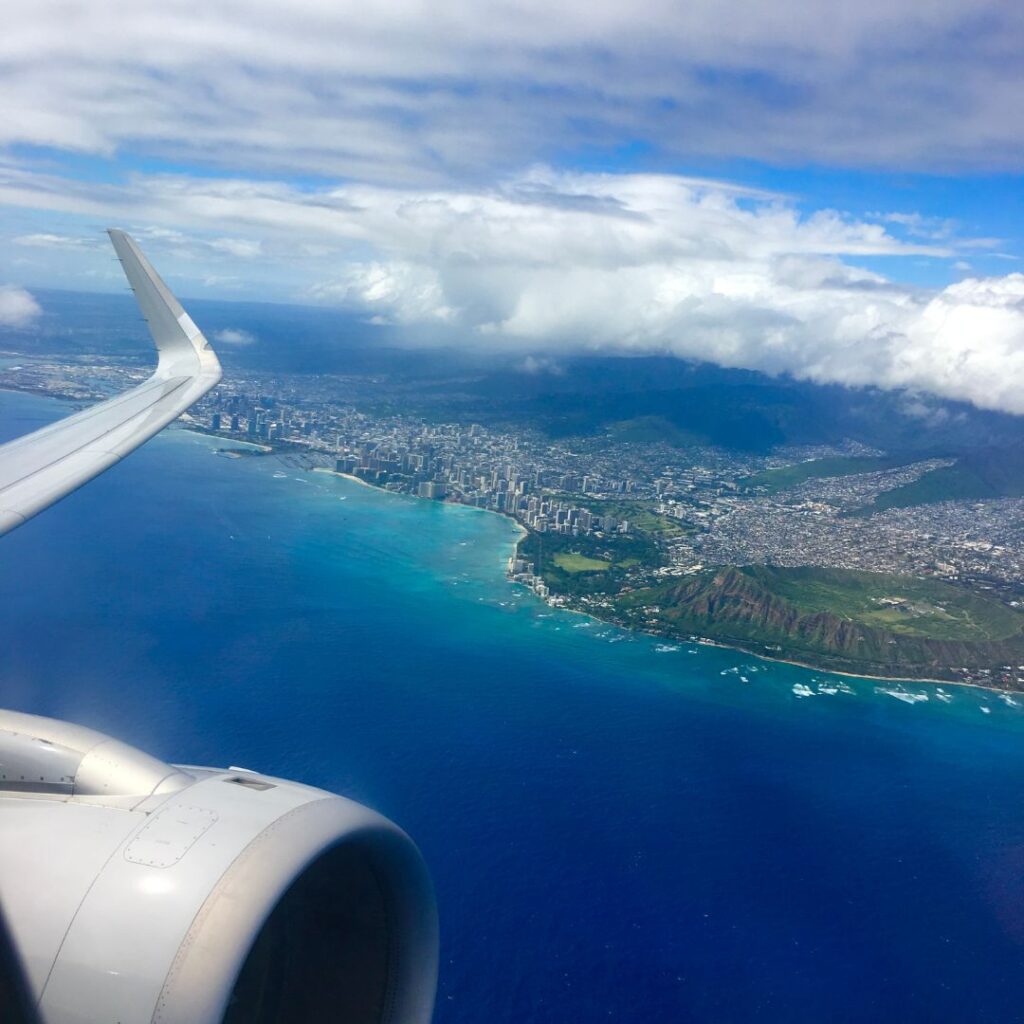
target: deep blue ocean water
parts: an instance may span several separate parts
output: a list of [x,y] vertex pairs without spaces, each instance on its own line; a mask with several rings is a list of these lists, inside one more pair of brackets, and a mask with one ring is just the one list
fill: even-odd
[[[331,476],[294,469],[276,457],[229,460],[211,439],[172,429],[103,477],[0,542],[0,675],[3,705],[83,722],[175,761],[243,765],[333,789],[369,803],[401,823],[418,841],[434,873],[444,944],[437,1019],[441,1024],[526,1022],[1004,1022],[1024,1020],[1024,711],[980,691],[952,688],[953,702],[901,703],[866,681],[850,681],[854,692],[800,699],[791,688],[826,676],[709,647],[659,651],[657,642],[548,608],[503,580],[503,563],[517,535],[511,522],[486,513],[384,494]],[[68,411],[55,401],[0,392],[0,440],[24,432]]]

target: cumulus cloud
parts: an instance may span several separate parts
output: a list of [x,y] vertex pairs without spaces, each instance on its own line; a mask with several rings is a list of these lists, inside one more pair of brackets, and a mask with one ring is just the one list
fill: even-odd
[[256,341],[256,337],[250,332],[242,329],[232,328],[225,328],[214,333],[213,337],[216,342],[220,344],[239,347],[247,346],[252,344]]
[[[1018,116],[1020,51],[1024,48],[1024,7],[999,0],[881,0],[792,4],[737,0],[724,19],[719,0],[652,0],[642,9],[590,0],[384,1],[371,5],[345,0],[175,0],[152,6],[132,0],[34,0],[6,13],[0,39],[0,148],[0,204],[51,213],[65,234],[38,230],[11,239],[20,247],[51,249],[46,262],[88,275],[101,222],[132,229],[170,277],[207,287],[292,288],[273,297],[317,299],[360,312],[367,319],[474,345],[517,349],[539,369],[568,351],[662,352],[817,380],[909,389],[1024,413],[1024,274],[977,277],[970,260],[1001,255],[995,238],[964,238],[956,222],[903,209],[856,218],[829,209],[807,213],[787,197],[672,174],[556,174],[543,161],[583,151],[600,154],[636,142],[655,167],[706,158],[923,170],[1024,168],[1024,122]],[[39,148],[113,158],[130,151],[137,166],[204,166],[201,176],[130,173],[109,182],[60,176]],[[876,271],[889,256],[947,260],[965,279],[936,292],[898,284]],[[0,319],[26,323],[39,309],[27,291],[0,290]],[[252,343],[246,332],[227,328],[216,340],[226,346]],[[297,186],[280,179],[297,171],[306,175]]]
[[946,224],[939,237],[898,238],[877,218],[857,218],[827,209],[804,213],[788,199],[715,181],[668,175],[567,173],[537,166],[489,188],[385,187],[356,184],[313,190],[265,180],[149,176],[115,187],[51,180],[0,168],[0,201],[89,215],[117,211],[132,221],[157,226],[147,237],[204,274],[238,268],[238,259],[208,241],[259,234],[278,269],[302,263],[302,277],[319,281],[305,294],[379,322],[479,347],[510,349],[556,359],[565,352],[657,352],[826,382],[910,389],[973,402],[979,406],[1024,413],[1024,273],[988,278],[972,276],[937,292],[902,285],[858,264],[865,258],[916,256],[954,262],[971,245]]
[[0,326],[11,327],[23,327],[28,325],[40,315],[42,311],[38,303],[32,295],[24,289],[13,285],[0,285]]
[[546,350],[659,352],[830,383],[916,389],[1024,414],[1024,275],[967,279],[934,293],[911,289],[855,265],[857,256],[914,252],[949,255],[947,248],[898,242],[876,224],[855,221],[828,210],[805,217],[778,200],[731,194],[703,182],[659,176],[557,175],[533,173],[527,184],[511,183],[503,193],[410,195],[359,191],[355,225],[372,228],[392,257],[348,265],[338,281],[321,285],[318,293],[398,323],[443,322],[476,334],[480,344]]
[[1024,132],[1017,111],[1024,21],[1019,5],[996,0],[863,0],[857,4],[733,2],[725,18],[719,0],[649,0],[640,11],[627,4],[533,0],[441,0],[428,4],[391,0],[370,4],[343,0],[170,0],[156,7],[127,0],[88,4],[67,0],[35,0],[6,10],[0,46],[0,143],[27,144],[110,156],[122,149],[237,168],[296,169],[317,174],[389,181],[466,181],[486,171],[583,147],[616,148],[624,138],[640,139],[664,154],[898,167],[1020,167],[1024,157]]

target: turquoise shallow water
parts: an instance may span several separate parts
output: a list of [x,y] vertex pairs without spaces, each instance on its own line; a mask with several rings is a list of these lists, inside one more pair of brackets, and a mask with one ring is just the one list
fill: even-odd
[[[387,495],[328,475],[305,473],[273,458],[226,459],[209,438],[172,430],[62,504],[0,541],[0,675],[5,705],[82,721],[177,761],[243,764],[331,788],[371,803],[400,822],[420,842],[438,885],[444,943],[438,1021],[1010,1021],[1020,1019],[1024,917],[1024,712],[982,692],[949,688],[954,700],[910,705],[878,692],[873,681],[848,681],[853,692],[799,699],[792,688],[827,676],[710,647],[658,651],[659,642],[548,608],[503,580],[502,565],[516,536],[513,524],[490,514]],[[0,393],[0,437],[14,436],[65,411],[53,401]]]

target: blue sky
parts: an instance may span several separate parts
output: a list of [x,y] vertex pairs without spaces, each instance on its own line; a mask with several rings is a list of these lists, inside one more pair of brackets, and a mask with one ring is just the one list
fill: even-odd
[[0,48],[0,321],[27,323],[39,312],[32,291],[51,286],[103,291],[122,287],[101,233],[109,223],[130,229],[183,295],[325,304],[398,326],[411,339],[441,336],[464,345],[553,350],[656,351],[845,383],[914,388],[1016,410],[1024,362],[1023,132],[1018,115],[1024,16],[1014,5],[986,0],[865,0],[861,3],[650,1],[640,4],[389,0],[373,6],[340,0],[173,0],[157,5],[39,0],[7,15]]

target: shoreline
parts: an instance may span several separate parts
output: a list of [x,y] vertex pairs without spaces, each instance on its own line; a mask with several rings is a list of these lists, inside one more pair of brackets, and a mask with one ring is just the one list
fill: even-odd
[[[1000,693],[1019,693],[1023,692],[993,687],[987,687],[979,684],[956,680],[940,679],[929,677],[887,676],[853,672],[823,667],[789,658],[780,657],[774,658],[769,655],[752,652],[745,648],[716,641],[709,638],[703,638],[697,641],[683,641],[721,649],[737,651],[770,663],[785,664],[815,672],[872,682],[910,683],[914,684],[959,686]],[[646,634],[651,636],[660,638],[660,634]]]
[[[790,665],[809,671],[879,683],[921,684],[928,686],[956,686],[1000,694],[1020,694],[1024,691],[960,680],[923,677],[878,675],[826,667],[788,657],[777,657],[733,643],[727,643],[707,637],[695,639],[682,639],[644,629],[635,629],[599,615],[590,610],[560,604],[554,605],[533,593],[530,588],[520,584],[540,602],[560,611],[581,615],[601,624],[612,626],[625,632],[672,643],[686,643],[738,652],[765,662]],[[512,545],[512,557],[517,556],[520,542],[529,535],[529,531],[512,516],[505,512],[443,499],[422,498],[416,494],[391,491],[354,475],[324,467],[313,467],[311,471],[331,475],[386,494],[399,494],[419,500],[436,502],[493,514],[509,521],[514,525],[519,535]],[[207,438],[248,447],[265,454],[271,454],[278,450],[272,445],[265,445],[212,433],[186,421],[179,421],[175,426]],[[83,400],[39,389],[20,388],[5,385],[0,387],[0,392],[37,396],[72,403]],[[506,578],[506,583],[514,582]]]
[[254,449],[265,454],[272,454],[275,450],[272,446],[246,441],[239,440],[221,435],[211,433],[193,426],[187,423],[180,422],[173,425],[178,429],[184,430],[197,435],[217,440],[223,442],[227,441],[234,445],[239,445]]
[[[567,606],[548,604],[560,611],[585,616],[600,624],[614,627],[627,633],[649,637],[653,640],[682,645],[687,644],[737,652],[764,662],[789,665],[810,671],[873,683],[887,683],[920,684],[928,686],[955,686],[979,690],[990,693],[1024,695],[1024,691],[964,681],[929,677],[892,676],[854,672],[826,667],[785,657],[773,657],[767,654],[756,652],[735,644],[731,644],[705,637],[694,639],[683,639],[645,630],[631,628],[586,610]],[[518,584],[531,593],[530,588],[524,584]]]
[[[627,633],[646,636],[659,641],[677,644],[691,644],[738,652],[768,663],[785,664],[814,672],[871,682],[886,683],[919,684],[930,686],[957,686],[1001,694],[1024,694],[1024,690],[1018,690],[962,680],[931,677],[893,676],[851,671],[829,667],[788,657],[775,657],[766,653],[755,651],[736,643],[728,643],[705,636],[693,639],[667,635],[649,630],[632,628],[609,618],[605,618],[592,611],[568,605],[554,604],[537,597],[543,603],[562,611],[585,616],[598,623],[615,627]],[[519,584],[532,594],[532,589],[524,584]]]
[[[627,633],[677,645],[693,645],[737,652],[764,662],[789,665],[814,672],[871,682],[916,683],[932,685],[955,685],[992,692],[1012,694],[1024,692],[960,681],[927,677],[889,676],[860,673],[824,667],[807,662],[756,652],[735,644],[730,644],[707,637],[700,637],[695,639],[674,637],[644,629],[634,629],[598,615],[591,611],[570,606],[554,605],[540,598],[536,599],[564,613],[576,614],[590,619],[599,624],[613,627]],[[532,594],[532,590],[526,584],[508,581],[523,588]]]
[[517,551],[519,542],[528,535],[529,531],[513,517],[493,509],[487,509],[459,502],[427,498],[408,492],[397,492],[388,490],[354,475],[342,472],[325,467],[314,467],[312,471],[338,477],[382,493],[409,498],[416,500],[462,508],[472,511],[493,514],[512,523],[520,535],[515,541],[512,548],[513,554]]
[[1004,694],[1024,694],[1024,690],[1016,690],[959,680],[923,677],[877,675],[865,672],[861,673],[827,667],[786,657],[774,657],[768,654],[753,651],[740,645],[727,643],[707,637],[696,639],[681,639],[645,630],[634,630],[610,620],[601,618],[588,612],[580,611],[581,614],[589,615],[596,621],[615,626],[627,632],[643,634],[654,639],[683,644],[687,643],[739,652],[765,662],[790,665],[815,672],[872,682],[885,682],[919,684],[943,686],[957,686]]
[[395,493],[393,492],[388,492],[383,488],[374,485],[353,475],[333,470],[327,467],[314,467],[311,471],[315,473],[320,473],[335,476],[374,490],[380,491],[384,493]]
[[[736,644],[731,644],[705,637],[694,640],[684,640],[647,630],[630,628],[610,619],[604,618],[590,610],[560,604],[553,605],[538,596],[525,584],[517,584],[506,577],[506,583],[521,586],[540,602],[559,611],[581,615],[601,624],[612,626],[624,632],[673,643],[687,643],[738,652],[765,662],[791,665],[805,670],[875,683],[921,684],[928,686],[955,686],[1002,694],[1018,694],[1022,691],[958,680],[921,677],[876,675],[836,669],[784,657],[773,657]],[[439,504],[448,504],[496,515],[512,522],[520,534],[512,549],[513,558],[518,554],[519,544],[530,532],[509,513],[443,500]],[[312,471],[327,473],[391,495],[398,494],[355,476],[324,467],[317,467]],[[438,501],[413,494],[403,494],[403,496],[425,501]]]

